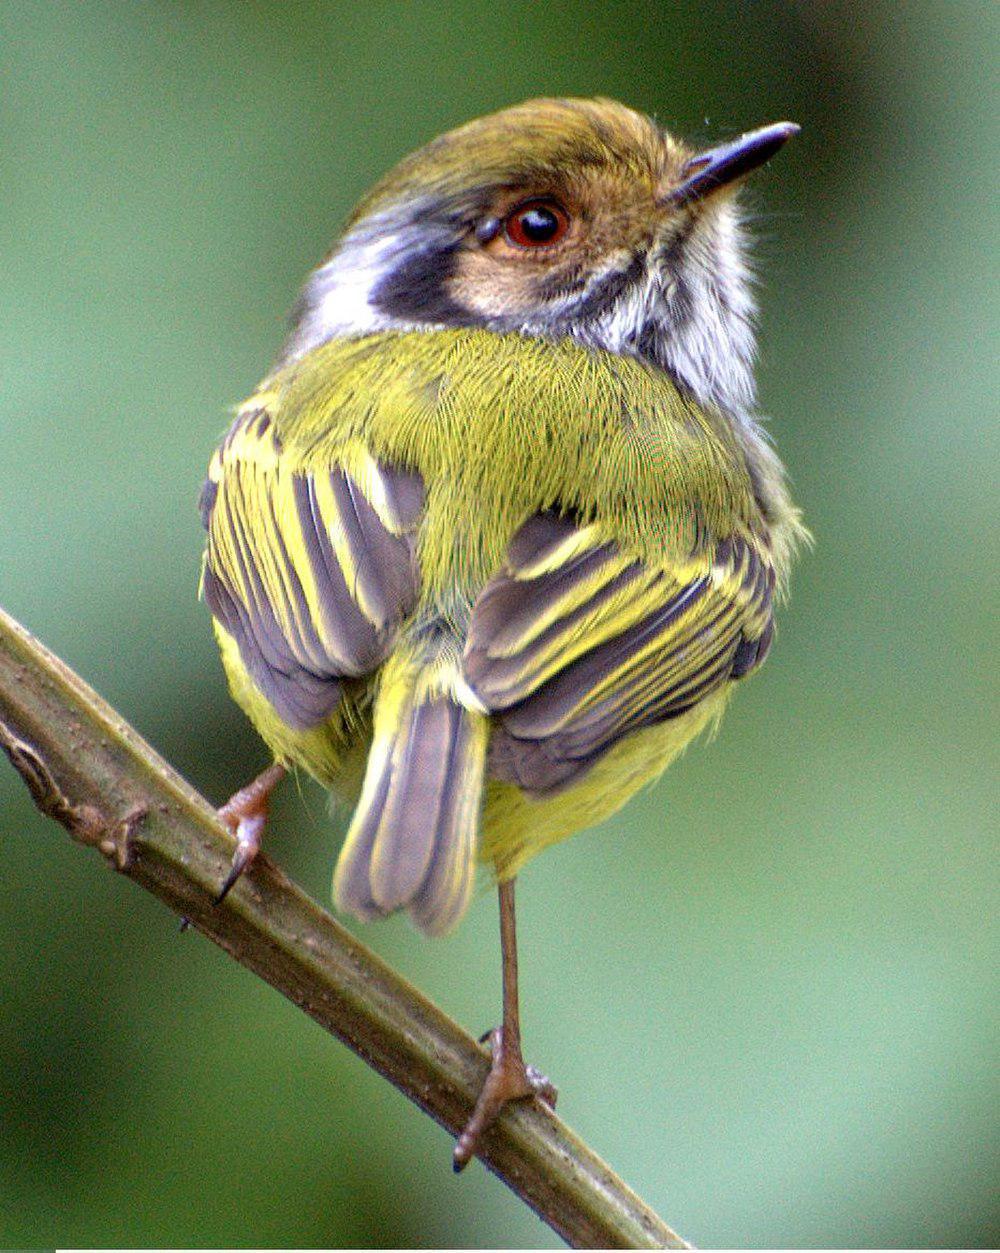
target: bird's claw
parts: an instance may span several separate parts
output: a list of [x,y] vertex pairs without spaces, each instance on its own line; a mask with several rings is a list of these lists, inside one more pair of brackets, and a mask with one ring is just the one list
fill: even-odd
[[550,1109],[554,1111],[558,1098],[558,1090],[548,1077],[531,1064],[525,1066],[526,1078],[532,1089],[532,1093]]
[[240,818],[232,825],[224,819],[225,825],[229,826],[237,841],[237,846],[232,859],[231,867],[213,903],[219,906],[261,849],[262,836],[266,821],[266,811],[249,816]]
[[473,1113],[457,1141],[453,1155],[453,1168],[457,1173],[466,1166],[477,1150],[481,1137],[492,1125],[509,1102],[537,1097],[550,1109],[555,1108],[557,1089],[536,1067],[525,1065],[518,1045],[512,1048],[504,1046],[502,1028],[495,1028],[481,1037],[480,1043],[488,1043],[491,1054],[491,1068],[476,1103]]
[[231,868],[214,900],[216,906],[221,904],[237,881],[253,861],[260,849],[267,816],[270,793],[286,773],[285,767],[275,762],[246,787],[237,792],[218,811],[218,818],[236,839],[237,846],[232,859]]
[[[555,1109],[558,1096],[558,1090],[548,1077],[534,1065],[522,1063],[525,1081],[531,1090],[530,1094],[539,1098],[551,1109]],[[497,1027],[488,1030],[479,1037],[479,1044],[488,1044],[492,1056],[497,1048],[502,1048],[502,1028]]]

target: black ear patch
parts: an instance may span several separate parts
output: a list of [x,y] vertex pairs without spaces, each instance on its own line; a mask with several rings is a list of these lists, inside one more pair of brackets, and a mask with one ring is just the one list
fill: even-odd
[[639,284],[646,272],[646,257],[640,254],[631,258],[627,265],[606,275],[591,287],[587,294],[575,307],[572,312],[573,319],[586,319],[597,318],[610,311],[628,289]]
[[448,293],[448,283],[456,272],[459,243],[456,241],[443,247],[418,249],[404,259],[377,284],[370,298],[371,306],[388,316],[408,321],[450,325],[468,324],[468,314]]

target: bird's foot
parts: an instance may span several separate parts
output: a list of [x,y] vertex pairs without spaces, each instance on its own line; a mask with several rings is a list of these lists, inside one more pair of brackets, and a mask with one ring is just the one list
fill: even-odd
[[214,902],[217,906],[221,903],[260,850],[263,831],[266,824],[269,799],[272,791],[286,774],[285,766],[275,762],[247,786],[234,794],[218,811],[218,817],[236,839],[237,846],[233,856],[231,868]]
[[491,1069],[481,1091],[472,1115],[458,1139],[453,1155],[453,1168],[457,1173],[466,1166],[477,1150],[480,1139],[494,1122],[508,1102],[535,1097],[554,1110],[558,1092],[549,1079],[534,1067],[524,1063],[519,1045],[505,1047],[502,1028],[496,1028],[483,1039],[489,1041],[492,1055]]

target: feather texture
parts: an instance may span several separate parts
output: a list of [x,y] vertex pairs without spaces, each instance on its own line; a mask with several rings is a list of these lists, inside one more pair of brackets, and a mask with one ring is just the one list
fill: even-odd
[[390,665],[376,703],[374,733],[364,785],[336,872],[333,890],[338,907],[366,921],[406,907],[417,925],[430,935],[447,931],[465,910],[473,883],[487,733],[486,718],[461,707],[445,693],[421,682],[422,671]]
[[371,501],[353,477],[337,467],[311,473],[298,470],[280,455],[281,445],[259,412],[252,409],[238,419],[211,466],[206,517],[208,541],[203,579],[204,596],[216,618],[236,642],[245,666],[278,714],[295,728],[305,729],[324,721],[340,701],[342,680],[370,674],[388,656],[395,630],[415,604],[418,592],[413,535],[424,497],[419,476],[370,464],[366,469]]
[[305,766],[357,809],[335,878],[338,903],[363,918],[405,907],[424,931],[446,931],[465,910],[477,855],[508,877],[539,849],[617,809],[721,710],[731,684],[760,664],[771,640],[773,604],[801,529],[778,463],[754,428],[697,406],[655,367],[576,345],[468,329],[380,334],[325,344],[274,374],[244,406],[211,463],[201,507],[209,531],[202,588],[216,622],[231,689],[280,759]]
[[497,720],[490,753],[491,773],[534,793],[545,793],[572,781],[624,735],[684,713],[732,677],[740,677],[757,664],[761,638],[771,629],[774,572],[761,542],[736,536],[719,544],[711,556],[683,565],[643,566],[569,520],[548,515],[530,520],[513,538],[504,568],[487,586],[473,609],[464,660],[465,676],[472,690]]

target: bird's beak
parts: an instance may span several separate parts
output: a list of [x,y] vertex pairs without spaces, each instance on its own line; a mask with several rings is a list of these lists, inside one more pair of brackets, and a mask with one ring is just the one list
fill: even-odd
[[789,139],[800,131],[800,126],[790,122],[780,122],[745,133],[734,140],[711,149],[692,158],[681,168],[682,182],[669,195],[668,199],[675,204],[683,204],[706,197],[722,187],[732,183],[768,161]]

